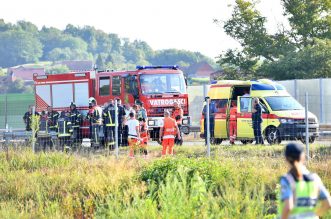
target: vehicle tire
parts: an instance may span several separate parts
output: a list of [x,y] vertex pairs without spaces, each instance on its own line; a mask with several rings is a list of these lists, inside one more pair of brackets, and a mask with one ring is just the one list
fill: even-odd
[[220,145],[222,143],[222,139],[218,138],[211,138],[211,144],[216,145]]
[[[317,137],[309,137],[309,143],[312,144],[315,142],[316,138]],[[301,138],[300,140],[304,145],[306,143],[306,139],[305,138]]]
[[272,126],[271,126],[267,128],[265,132],[265,138],[270,145],[279,144],[281,143],[281,138],[280,140],[279,132],[276,127]]
[[242,144],[246,145],[247,144],[252,144],[253,142],[253,140],[241,140]]

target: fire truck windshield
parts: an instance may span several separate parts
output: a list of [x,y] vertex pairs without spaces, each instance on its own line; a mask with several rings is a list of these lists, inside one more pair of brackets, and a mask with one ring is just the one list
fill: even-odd
[[140,82],[142,93],[143,95],[154,94],[175,93],[186,93],[186,88],[184,78],[182,74],[142,74],[140,77]]

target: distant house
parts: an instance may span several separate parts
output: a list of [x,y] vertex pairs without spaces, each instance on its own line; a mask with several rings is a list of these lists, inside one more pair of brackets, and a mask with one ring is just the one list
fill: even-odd
[[224,74],[224,71],[223,70],[220,70],[216,71],[210,74],[210,80],[213,81],[211,80],[216,80]]
[[75,72],[88,71],[93,70],[93,62],[88,60],[76,60],[72,61],[61,61],[55,64],[66,65],[69,69],[70,71]]
[[8,71],[8,75],[11,79],[11,81],[15,81],[16,79],[20,78],[26,82],[32,81],[33,79],[33,75],[36,74],[41,75],[45,75],[45,69],[43,68],[25,67],[23,66],[17,66],[19,67],[14,67],[8,68],[7,73]]
[[188,77],[195,78],[210,78],[210,76],[215,70],[211,65],[204,61],[194,64],[190,65],[188,68],[184,69],[183,70]]

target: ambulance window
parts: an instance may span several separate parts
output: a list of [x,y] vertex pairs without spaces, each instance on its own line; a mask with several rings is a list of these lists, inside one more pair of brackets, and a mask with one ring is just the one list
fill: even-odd
[[110,82],[109,77],[100,77],[99,82],[99,95],[102,96],[109,96],[110,94]]
[[121,77],[119,76],[116,76],[112,77],[112,95],[115,96],[120,96],[121,92]]
[[214,102],[217,112],[221,113],[225,113],[227,108],[228,99],[213,99],[212,102],[213,104]]
[[251,112],[251,98],[247,97],[248,98],[242,97],[240,99],[240,112]]

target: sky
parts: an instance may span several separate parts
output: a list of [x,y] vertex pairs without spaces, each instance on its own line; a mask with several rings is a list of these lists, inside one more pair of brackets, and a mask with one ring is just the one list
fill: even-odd
[[[79,26],[90,25],[109,33],[116,33],[121,37],[125,37],[134,40],[136,39],[145,41],[154,49],[165,49],[174,48],[200,52],[212,58],[217,57],[221,52],[231,48],[238,48],[239,44],[225,34],[221,26],[214,23],[214,19],[225,21],[230,18],[232,10],[235,0],[95,0],[91,1],[83,0],[11,0],[2,2],[0,17],[7,22],[15,22],[19,20],[24,20],[29,21],[35,24],[40,28],[44,26],[64,29],[68,23]],[[268,18],[267,28],[271,32],[276,30],[278,24],[284,22],[282,15],[282,8],[279,0],[260,0],[258,7],[262,14]]]

